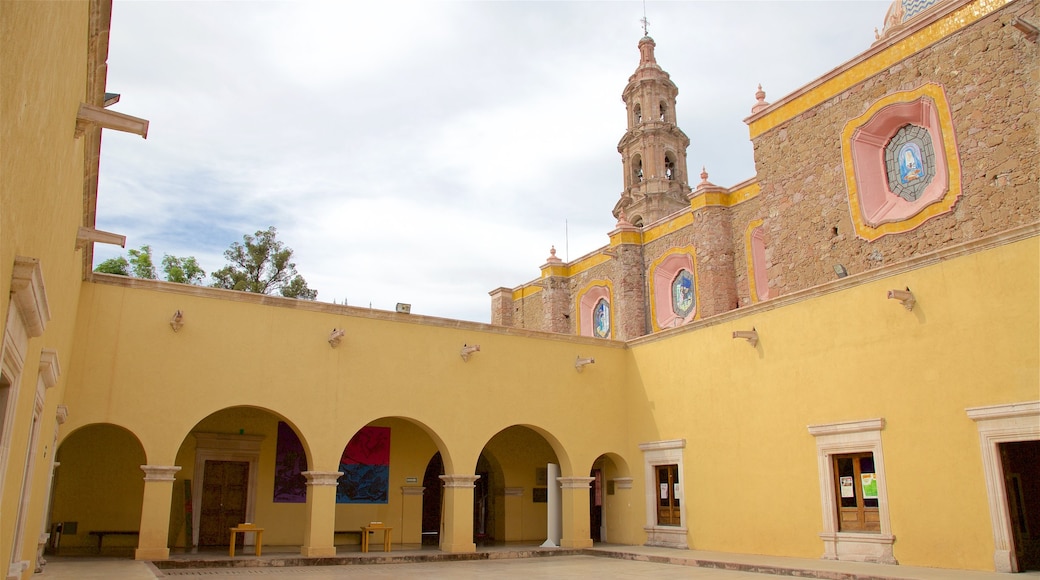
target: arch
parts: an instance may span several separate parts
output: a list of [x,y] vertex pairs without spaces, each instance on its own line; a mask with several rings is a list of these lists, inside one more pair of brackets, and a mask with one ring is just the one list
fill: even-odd
[[667,103],[663,99],[659,104],[659,121],[664,122],[668,120],[670,111]]
[[631,166],[632,168],[632,184],[635,185],[641,183],[644,178],[643,162],[640,154],[633,155]]
[[667,180],[673,180],[677,179],[675,156],[671,151],[665,153],[665,163],[664,174]]
[[[303,523],[306,518],[305,505],[307,489],[302,473],[315,464],[309,443],[295,422],[277,412],[260,406],[238,405],[212,411],[197,421],[182,437],[175,456],[175,465],[182,467],[176,476],[173,492],[175,498],[191,498],[190,511],[185,507],[188,502],[174,501],[171,506],[169,547],[174,548],[194,548],[200,546],[226,546],[229,539],[228,527],[244,522],[256,521],[260,513],[264,519],[277,510],[280,520],[293,523],[270,530],[266,538],[271,545],[303,544]],[[273,457],[274,465],[261,471],[261,455]],[[243,541],[249,545],[256,540],[252,534]]]
[[[369,421],[346,436],[342,432],[335,434],[343,440],[342,452],[338,460],[338,471],[343,472],[336,489],[335,530],[356,530],[372,521],[395,522],[394,539],[402,543],[421,545],[425,538],[424,514],[435,512],[439,537],[441,480],[427,477],[435,458],[440,458],[435,467],[438,475],[454,473],[454,466],[444,442],[428,425],[411,417],[399,416],[385,416]],[[437,502],[435,511],[426,501],[435,497]]]
[[627,461],[617,453],[607,452],[598,456],[591,465],[589,476],[594,478],[590,492],[590,531],[593,542],[625,543],[626,535],[623,524],[623,515],[627,512],[632,501],[631,494],[633,480]]
[[[55,541],[61,554],[93,554],[97,548],[96,539],[88,532],[102,530],[136,531],[140,528],[145,481],[141,466],[147,464],[144,448],[137,436],[125,427],[109,423],[90,423],[82,426],[64,436],[56,451],[56,460],[60,465],[55,473],[49,528],[60,522],[74,523],[76,529],[64,529],[60,538]],[[126,535],[106,539],[104,547],[106,555],[128,556],[136,546],[136,537]]]
[[634,124],[640,124],[643,122],[642,111],[640,103],[636,102],[633,107],[633,120]]
[[[514,424],[501,429],[489,438],[483,447],[474,469],[485,468],[490,480],[486,483],[488,507],[489,527],[493,532],[495,541],[518,542],[544,540],[548,514],[543,498],[547,488],[552,483],[547,480],[546,467],[550,462],[559,465],[561,475],[573,475],[572,462],[558,439],[545,429],[529,424]],[[480,498],[474,493],[475,523],[479,520]]]

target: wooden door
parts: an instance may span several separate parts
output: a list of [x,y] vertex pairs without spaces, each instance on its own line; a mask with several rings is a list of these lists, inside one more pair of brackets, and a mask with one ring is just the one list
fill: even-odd
[[853,454],[837,455],[833,457],[836,488],[838,503],[838,517],[839,531],[880,532],[880,520],[877,490],[877,480],[872,452]]
[[659,496],[657,524],[663,526],[681,526],[680,500],[678,496],[679,480],[678,465],[672,464],[670,465],[661,465],[656,467]]
[[227,546],[230,538],[230,528],[245,522],[249,468],[249,462],[227,461],[214,461],[206,460],[204,470],[200,517],[200,546]]

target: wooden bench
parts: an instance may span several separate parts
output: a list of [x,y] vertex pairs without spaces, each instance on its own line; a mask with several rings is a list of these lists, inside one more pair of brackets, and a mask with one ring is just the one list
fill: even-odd
[[102,549],[103,538],[107,535],[117,535],[138,536],[140,531],[119,531],[105,530],[103,531],[90,531],[88,535],[97,536],[98,546],[97,544],[98,553],[100,553]]

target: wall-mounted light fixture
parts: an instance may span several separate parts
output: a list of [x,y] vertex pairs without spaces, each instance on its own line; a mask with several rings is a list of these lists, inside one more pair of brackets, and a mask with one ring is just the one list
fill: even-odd
[[410,314],[411,304],[403,303],[397,303],[395,308],[396,312],[404,314]]
[[328,340],[328,342],[332,348],[336,348],[340,343],[346,332],[342,329],[334,328],[330,334]]
[[747,340],[749,344],[753,347],[757,345],[759,338],[757,331],[754,327],[751,331],[733,331],[732,336],[733,339],[743,339]]
[[75,247],[78,250],[84,248],[88,243],[92,242],[110,244],[125,247],[126,236],[82,226],[78,229]]
[[1009,23],[1015,28],[1024,34],[1026,39],[1027,40],[1035,43],[1040,35],[1040,28],[1020,17],[1016,17]]
[[480,345],[472,345],[464,344],[460,352],[460,355],[464,362],[468,362],[470,356],[475,352],[480,352]]
[[891,299],[899,300],[904,307],[911,312],[916,302],[916,300],[914,296],[908,287],[904,290],[889,290],[886,298]]
[[184,324],[184,316],[182,310],[176,310],[174,314],[169,323],[173,331],[176,332],[182,328]]
[[590,364],[594,364],[595,362],[594,358],[589,357],[585,358],[578,356],[575,362],[575,367],[578,372],[582,372],[585,366]]

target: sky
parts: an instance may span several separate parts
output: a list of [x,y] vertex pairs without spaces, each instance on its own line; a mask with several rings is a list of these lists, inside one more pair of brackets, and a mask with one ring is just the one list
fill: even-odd
[[[608,1],[137,1],[114,1],[106,89],[122,96],[111,109],[150,120],[148,138],[106,130],[103,136],[96,228],[127,235],[127,249],[151,245],[157,265],[163,255],[194,256],[208,273],[225,266],[224,251],[243,236],[274,225],[318,300],[392,311],[398,302],[412,304],[412,313],[489,323],[491,289],[517,286],[537,278],[552,245],[561,259],[574,260],[607,244],[616,220],[610,213],[622,191],[622,168],[617,146],[627,127],[621,92],[638,64],[644,2]],[[692,187],[703,165],[716,185],[731,186],[755,176],[753,152],[745,122],[760,83],[772,103],[870,48],[889,1],[647,1],[644,8],[658,62],[679,88],[676,123],[692,139],[687,154]],[[95,245],[95,264],[125,252],[121,247]]]

